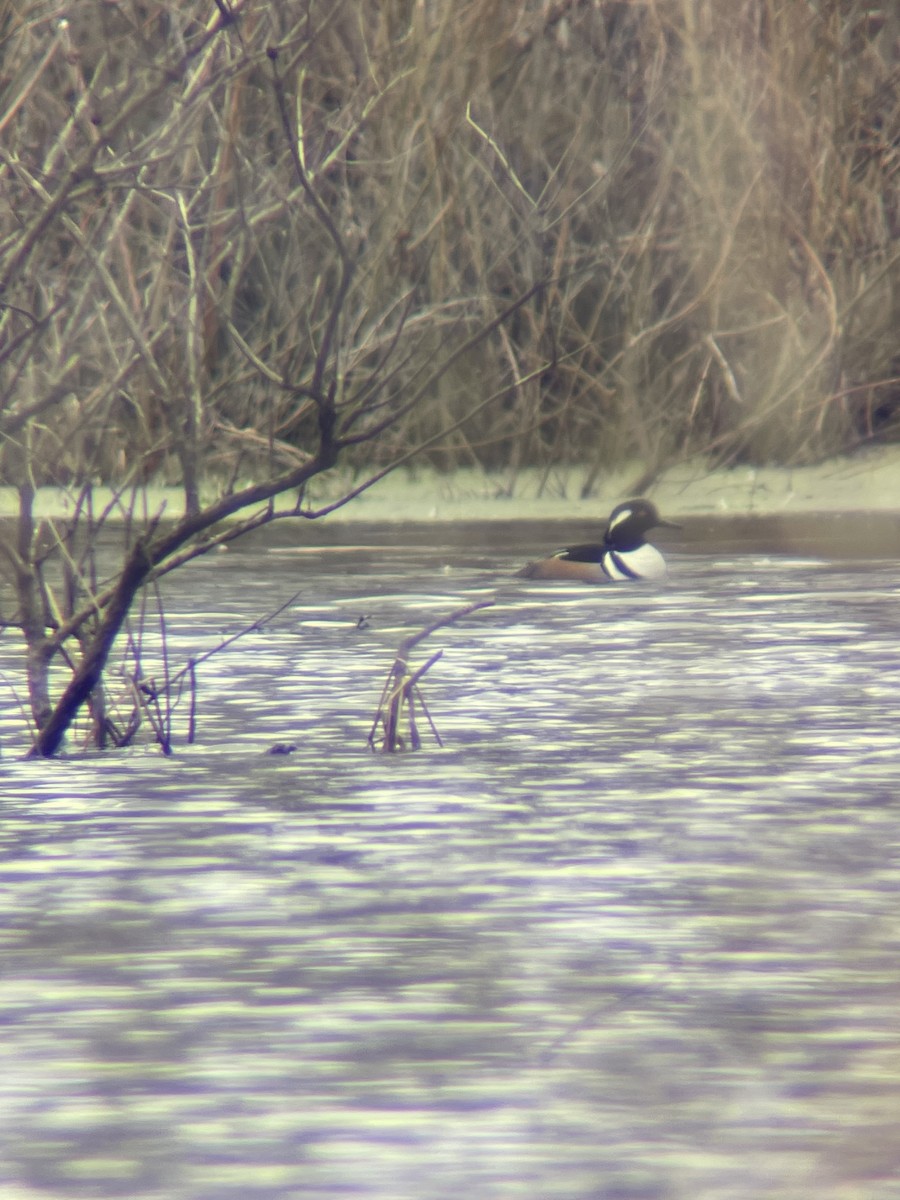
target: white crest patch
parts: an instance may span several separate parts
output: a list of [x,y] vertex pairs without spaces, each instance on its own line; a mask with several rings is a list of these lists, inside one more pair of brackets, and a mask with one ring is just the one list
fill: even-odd
[[623,522],[629,520],[633,515],[633,510],[630,506],[624,508],[616,514],[609,524],[608,529],[610,531]]

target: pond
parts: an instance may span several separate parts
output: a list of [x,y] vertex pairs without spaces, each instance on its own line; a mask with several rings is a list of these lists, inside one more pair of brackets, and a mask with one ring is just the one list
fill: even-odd
[[[196,744],[183,743],[184,703],[176,716],[173,758],[144,744],[127,753],[34,764],[14,757],[19,715],[11,701],[2,710],[0,1161],[3,1200],[119,1197],[212,1200],[361,1197],[365,1200],[896,1200],[900,1165],[900,582],[896,522],[836,518],[827,522],[695,522],[665,540],[672,575],[665,585],[595,587],[516,580],[515,567],[561,540],[558,526],[294,526],[201,561],[166,581],[167,654],[177,666],[300,593],[281,615],[199,665]],[[381,687],[399,640],[462,605],[486,599],[495,604],[432,636],[413,659],[444,649],[422,684],[440,738],[415,755],[373,755],[365,745]]]

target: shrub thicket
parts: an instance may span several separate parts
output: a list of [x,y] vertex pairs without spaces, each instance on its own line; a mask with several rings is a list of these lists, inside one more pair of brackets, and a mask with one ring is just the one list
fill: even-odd
[[[341,316],[341,404],[353,405],[382,368],[402,323],[407,340],[382,403],[397,411],[442,349],[539,280],[546,285],[500,334],[472,349],[392,428],[357,452],[367,465],[386,463],[427,439],[440,465],[606,462],[628,454],[658,465],[674,454],[709,449],[720,459],[795,462],[846,448],[889,413],[897,369],[900,112],[900,15],[849,0],[647,0],[641,4],[595,0],[434,0],[369,4],[289,0],[197,6],[139,0],[113,5],[77,0],[57,12],[40,0],[24,0],[3,10],[1,325],[5,366],[3,478],[16,482],[25,457],[36,482],[160,475],[171,480],[249,470],[260,456],[303,456],[315,419],[303,393],[343,271],[291,170],[283,120],[291,122],[308,173],[356,269]],[[500,392],[499,399],[445,435],[477,403]],[[235,21],[216,37],[209,32],[229,12]]]

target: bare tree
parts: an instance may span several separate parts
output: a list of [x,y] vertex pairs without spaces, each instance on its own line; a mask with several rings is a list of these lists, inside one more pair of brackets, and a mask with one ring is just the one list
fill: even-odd
[[[370,118],[404,80],[388,63],[373,64],[353,5],[220,3],[201,23],[187,12],[136,3],[120,6],[72,5],[57,21],[23,21],[12,33],[30,60],[5,101],[1,123],[17,137],[1,153],[9,212],[0,244],[2,361],[6,380],[0,410],[3,473],[18,491],[18,520],[0,543],[5,586],[3,625],[20,630],[26,645],[29,700],[35,729],[31,755],[54,755],[79,711],[90,706],[94,743],[128,740],[136,722],[119,729],[109,718],[103,692],[104,670],[138,595],[149,583],[224,542],[284,517],[314,517],[347,501],[430,442],[446,436],[492,397],[471,396],[412,445],[395,435],[402,422],[538,295],[539,282],[496,298],[481,286],[433,299],[429,292],[433,229],[415,235],[420,181],[403,189],[396,176],[410,165],[377,145]],[[369,448],[369,470],[322,509],[306,499],[309,481]],[[147,480],[167,476],[183,487],[183,515],[171,521],[144,494]],[[114,520],[126,531],[123,558],[105,577],[98,556],[99,535]],[[38,518],[34,500],[47,485],[65,488],[72,508],[65,519]],[[139,661],[130,672],[135,705],[141,704]],[[56,695],[52,680],[59,667],[69,676]],[[55,112],[31,103],[55,95]],[[96,483],[113,481],[101,505]],[[342,67],[334,79],[323,72],[329,61]],[[511,374],[498,395],[520,386]]]

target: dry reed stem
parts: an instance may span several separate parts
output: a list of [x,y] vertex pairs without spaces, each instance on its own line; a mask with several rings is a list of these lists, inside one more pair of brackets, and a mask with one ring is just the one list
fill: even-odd
[[438,630],[456,622],[479,610],[492,606],[494,601],[480,601],[456,610],[403,640],[398,647],[394,661],[387,675],[367,740],[369,749],[376,750],[376,735],[380,725],[383,731],[381,750],[387,754],[407,749],[401,730],[403,716],[405,711],[409,733],[409,749],[416,750],[421,747],[421,739],[415,717],[415,703],[420,705],[438,745],[444,746],[418,685],[426,672],[442,657],[443,651],[439,650],[429,657],[423,665],[412,672],[409,665],[409,655],[415,647]]

